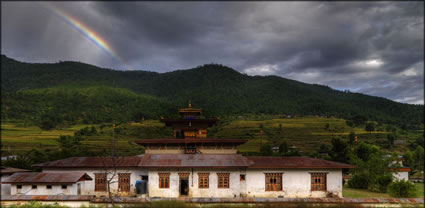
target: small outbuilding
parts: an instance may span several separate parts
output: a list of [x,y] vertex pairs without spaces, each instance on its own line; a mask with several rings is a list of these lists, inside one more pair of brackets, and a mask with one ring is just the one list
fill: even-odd
[[11,195],[15,195],[19,194],[24,195],[87,195],[84,192],[85,181],[92,180],[90,176],[85,173],[81,172],[73,172],[51,173],[45,173],[32,172],[28,173],[16,173],[9,177],[5,179],[2,183],[11,184]]
[[23,169],[17,168],[8,167],[0,166],[0,170],[1,182],[1,195],[10,195],[11,193],[11,188],[10,184],[4,184],[3,181],[7,178],[15,173],[22,172],[29,172],[30,170]]

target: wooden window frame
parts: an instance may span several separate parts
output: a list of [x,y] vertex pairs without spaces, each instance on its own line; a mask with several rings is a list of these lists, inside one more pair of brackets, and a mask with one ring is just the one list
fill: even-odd
[[217,187],[220,188],[227,189],[229,188],[230,180],[230,173],[217,173]]
[[63,189],[67,189],[68,187],[68,185],[64,184],[62,184],[61,187]]
[[198,188],[201,189],[208,189],[209,187],[209,174],[211,173],[198,173]]
[[46,189],[52,189],[52,185],[46,185]]
[[282,181],[283,173],[265,173],[265,191],[281,191],[283,190],[282,186]]
[[170,173],[158,173],[159,177],[158,180],[159,178],[159,188],[169,188],[170,186]]
[[106,192],[107,190],[107,182],[106,173],[94,173],[95,177],[95,192]]
[[327,174],[329,173],[323,172],[313,172],[315,173],[310,173],[311,175],[311,191],[327,191]]
[[131,175],[131,173],[118,173],[118,191],[123,192],[130,192]]

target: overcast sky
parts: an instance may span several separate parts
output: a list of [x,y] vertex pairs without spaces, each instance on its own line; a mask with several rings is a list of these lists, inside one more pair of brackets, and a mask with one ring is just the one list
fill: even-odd
[[[424,2],[242,2],[97,2],[1,2],[1,53],[21,61],[30,62],[54,62],[69,60],[78,61],[109,68],[125,70],[144,70],[164,72],[180,69],[186,69],[209,63],[218,63],[229,66],[243,73],[251,75],[276,75],[308,83],[323,84],[339,90],[347,90],[388,98],[402,103],[424,104]],[[64,19],[60,10],[84,25],[104,40],[112,52],[108,53],[81,31]]]

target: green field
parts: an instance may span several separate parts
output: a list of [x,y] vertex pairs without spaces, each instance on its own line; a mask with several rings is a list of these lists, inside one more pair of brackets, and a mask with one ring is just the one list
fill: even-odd
[[[257,120],[250,118],[239,117],[236,119],[220,119],[220,122],[215,127],[208,129],[208,136],[220,138],[248,139],[249,142],[238,147],[239,152],[258,152],[262,144],[269,143],[273,145],[279,145],[285,139],[290,145],[294,145],[302,151],[307,153],[318,149],[321,144],[330,144],[332,138],[341,138],[347,141],[347,135],[353,130],[358,137],[358,141],[362,141],[379,145],[386,144],[386,136],[389,132],[384,131],[385,126],[377,126],[377,130],[372,132],[367,132],[362,128],[352,128],[346,125],[345,120],[334,118],[311,117],[293,118],[262,118],[262,120]],[[89,136],[83,138],[82,144],[91,149],[100,149],[108,145],[112,137],[112,124],[95,125],[87,124],[81,124],[58,128],[49,131],[45,131],[36,126],[26,125],[22,122],[18,121],[3,121],[1,124],[1,129],[2,151],[7,154],[18,154],[36,147],[42,149],[54,149],[58,147],[57,138],[62,135],[72,135],[77,131],[85,127],[96,127],[98,134],[94,136]],[[115,133],[115,137],[117,141],[118,148],[125,151],[137,146],[134,141],[140,139],[167,138],[172,137],[172,129],[164,126],[165,125],[157,120],[145,120],[139,123],[128,123],[117,126]],[[406,133],[403,137],[406,141],[406,145],[398,146],[394,150],[403,151],[407,149],[407,144],[417,138],[423,132],[417,131]],[[330,128],[325,128],[328,124]]]
[[[343,189],[343,197],[352,198],[392,198],[386,193],[381,193],[373,192],[368,190],[362,189],[355,189],[344,186]],[[417,189],[417,193],[416,197],[420,198],[424,197],[424,183],[415,183],[415,185]]]

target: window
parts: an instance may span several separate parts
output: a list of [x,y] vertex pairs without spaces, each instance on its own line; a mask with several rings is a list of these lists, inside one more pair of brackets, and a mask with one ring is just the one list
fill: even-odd
[[130,173],[118,173],[118,180],[119,178],[118,183],[119,191],[125,192],[129,192],[130,190]]
[[159,188],[169,188],[170,173],[158,173],[159,177]]
[[32,189],[37,189],[37,185],[32,185]]
[[247,179],[245,177],[247,176],[242,174],[240,176],[240,181],[245,181]]
[[198,187],[201,188],[209,188],[209,173],[198,173],[198,179],[199,177],[198,183]]
[[229,188],[229,177],[230,173],[217,173],[218,177],[218,188]]
[[62,185],[62,187],[61,185],[62,189],[67,189],[67,185]]
[[95,191],[104,192],[108,191],[107,190],[106,181],[106,174],[104,173],[96,173],[94,174],[95,176]]
[[282,189],[282,173],[265,173],[266,177],[265,178],[265,190],[268,191],[281,191]]
[[46,185],[46,189],[52,189],[52,185]]
[[327,173],[311,173],[311,191],[326,191],[326,177]]
[[22,189],[22,185],[17,185],[17,189]]

